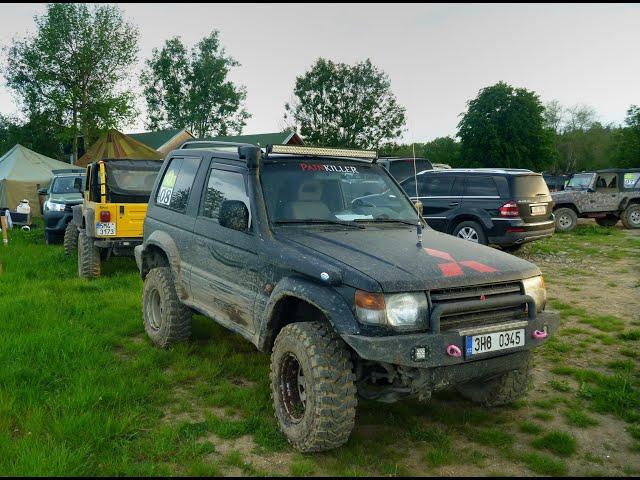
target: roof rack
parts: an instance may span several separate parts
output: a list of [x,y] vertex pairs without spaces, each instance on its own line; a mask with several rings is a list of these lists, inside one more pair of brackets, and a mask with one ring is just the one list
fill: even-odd
[[377,151],[367,150],[343,149],[319,147],[307,147],[288,145],[267,145],[266,150],[267,156],[271,154],[281,154],[303,156],[322,156],[340,158],[347,158],[360,161],[365,161],[368,163],[374,163],[378,159]]
[[184,143],[180,146],[180,149],[230,149],[236,152],[238,147],[255,146],[251,144],[247,143],[233,142],[213,141],[199,140],[193,141],[188,141]]

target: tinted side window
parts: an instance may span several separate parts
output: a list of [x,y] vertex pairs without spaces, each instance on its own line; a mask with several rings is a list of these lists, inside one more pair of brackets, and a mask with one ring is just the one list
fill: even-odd
[[245,187],[244,176],[240,173],[233,172],[214,169],[211,168],[201,207],[201,215],[210,218],[217,219],[220,207],[223,201],[228,200],[239,200],[244,202],[249,210],[249,203]]
[[472,175],[467,178],[465,189],[465,196],[488,196],[495,197],[499,196],[497,188],[492,177],[484,177]]
[[419,179],[419,190],[421,196],[446,196],[450,195],[455,177],[448,175],[433,175],[429,176],[423,175],[421,179]]
[[183,158],[175,158],[171,160],[165,172],[156,197],[156,203],[169,208],[180,212],[184,212],[188,203],[190,193],[198,167],[200,162],[200,158],[188,157]]

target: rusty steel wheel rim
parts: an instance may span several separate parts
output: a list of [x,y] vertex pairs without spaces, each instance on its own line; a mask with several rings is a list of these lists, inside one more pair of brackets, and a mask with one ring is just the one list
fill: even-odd
[[281,359],[279,372],[280,372],[278,381],[282,406],[288,415],[294,423],[300,422],[303,418],[306,410],[307,396],[306,392],[307,388],[304,372],[297,358],[294,354],[289,352]]

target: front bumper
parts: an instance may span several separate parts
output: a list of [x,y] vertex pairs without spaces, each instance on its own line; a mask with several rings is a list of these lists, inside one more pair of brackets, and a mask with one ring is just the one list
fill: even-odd
[[[532,319],[522,319],[482,326],[443,331],[438,333],[426,332],[411,334],[400,334],[391,336],[371,337],[350,334],[342,335],[344,340],[362,359],[382,363],[418,368],[428,368],[467,364],[473,362],[504,356],[535,348],[544,343],[547,339],[536,339],[533,335],[534,330],[545,331],[550,335],[556,331],[559,325],[559,315],[549,312],[542,312]],[[504,331],[524,328],[526,341],[524,346],[467,357],[465,355],[465,336],[471,335]],[[461,357],[454,357],[447,354],[447,348],[451,345],[457,346],[463,353]],[[424,348],[425,354],[423,359],[418,359],[417,351]]]
[[67,225],[71,220],[73,216],[71,212],[67,212],[63,211],[59,212],[49,211],[45,211],[43,215],[45,226],[45,230],[48,232],[58,234],[63,234],[65,230]]

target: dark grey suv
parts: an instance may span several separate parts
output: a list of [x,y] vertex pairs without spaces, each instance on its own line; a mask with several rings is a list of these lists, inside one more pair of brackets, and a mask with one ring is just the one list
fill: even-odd
[[[278,426],[298,450],[309,452],[338,447],[347,441],[355,423],[357,396],[389,402],[410,396],[428,399],[434,390],[454,386],[461,395],[488,406],[505,404],[525,394],[530,378],[531,350],[541,344],[558,326],[558,316],[545,312],[546,292],[540,271],[535,265],[506,253],[436,232],[422,224],[416,209],[389,173],[377,163],[375,152],[284,146],[260,148],[247,145],[231,147],[214,143],[189,145],[168,154],[152,192],[144,225],[144,241],[134,252],[144,282],[143,313],[145,330],[155,344],[165,348],[190,337],[191,311],[200,312],[249,340],[260,350],[271,353],[271,389]],[[360,182],[383,183],[384,196],[374,205],[362,200]]]

